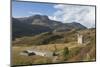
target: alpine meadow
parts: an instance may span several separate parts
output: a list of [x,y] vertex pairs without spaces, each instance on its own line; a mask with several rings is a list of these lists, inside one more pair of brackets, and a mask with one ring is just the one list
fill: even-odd
[[48,3],[32,2],[16,1],[12,1],[12,18],[11,16],[12,22],[12,46],[11,50],[12,50],[11,56],[11,60],[12,66],[29,65],[48,64],[60,63],[79,62],[85,62],[96,61],[96,32],[95,8],[97,8],[93,5],[80,5],[55,3]]

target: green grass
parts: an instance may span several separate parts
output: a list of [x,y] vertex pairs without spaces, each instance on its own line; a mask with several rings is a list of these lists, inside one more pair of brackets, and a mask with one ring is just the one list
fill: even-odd
[[12,64],[15,65],[22,65],[33,64],[37,64],[50,63],[51,61],[51,59],[46,57],[38,56],[24,56],[19,54],[24,50],[31,48],[29,47],[13,47],[12,54]]
[[[15,65],[19,65],[34,64],[38,64],[53,63],[52,61],[54,57],[46,58],[48,57],[36,56],[24,56],[20,55],[20,52],[24,51],[22,50],[32,49],[48,51],[55,51],[55,44],[56,46],[56,51],[60,53],[59,57],[58,55],[59,60],[58,58],[59,62],[68,62],[83,61],[94,61],[96,58],[96,51],[95,51],[96,49],[95,38],[96,40],[95,35],[95,31],[94,29],[90,30],[92,29],[88,30],[84,30],[80,31],[77,31],[85,36],[85,42],[89,42],[88,43],[84,43],[84,45],[79,45],[77,44],[76,35],[77,35],[76,31],[65,32],[57,33],[48,32],[40,34],[41,35],[31,36],[27,36],[20,38],[19,38],[15,41],[13,41],[12,54],[12,64]],[[66,46],[67,48],[68,46],[69,52],[66,57],[62,56],[63,52],[63,50]],[[58,61],[56,62],[54,63],[58,63]],[[63,59],[67,58],[66,59],[66,60]]]

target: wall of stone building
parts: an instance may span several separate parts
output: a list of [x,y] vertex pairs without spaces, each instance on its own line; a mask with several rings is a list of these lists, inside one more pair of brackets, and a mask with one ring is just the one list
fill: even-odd
[[79,34],[77,34],[77,38],[78,44],[83,44],[83,35]]

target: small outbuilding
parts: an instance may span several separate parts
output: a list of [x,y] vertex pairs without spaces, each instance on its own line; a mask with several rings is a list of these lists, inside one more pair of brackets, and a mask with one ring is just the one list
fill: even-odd
[[77,40],[78,44],[83,44],[83,35],[79,34],[77,34]]

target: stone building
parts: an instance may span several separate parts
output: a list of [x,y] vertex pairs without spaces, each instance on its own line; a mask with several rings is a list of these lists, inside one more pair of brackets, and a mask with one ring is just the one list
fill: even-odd
[[77,34],[77,43],[79,44],[83,44],[83,35],[79,34]]

